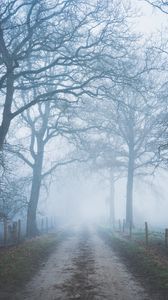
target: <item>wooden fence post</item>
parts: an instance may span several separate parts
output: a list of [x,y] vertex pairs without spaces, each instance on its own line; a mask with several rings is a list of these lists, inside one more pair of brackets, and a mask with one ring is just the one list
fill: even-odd
[[15,220],[15,222],[13,222],[13,239],[15,243],[17,243],[18,237],[18,224]]
[[123,225],[122,230],[124,234],[125,228],[125,219],[123,219]]
[[121,220],[119,218],[119,230],[121,233]]
[[19,219],[17,224],[18,234],[18,243],[20,243],[21,239],[21,220]]
[[168,245],[168,229],[166,227],[165,232],[165,246],[167,249]]
[[42,217],[41,222],[41,231],[43,234],[44,230],[44,219]]
[[5,218],[3,223],[4,227],[4,245],[6,248],[8,236],[8,232],[7,221]]
[[149,235],[148,228],[148,224],[149,223],[145,222],[145,242],[147,249],[149,245]]
[[53,217],[51,215],[50,225],[51,223],[51,229],[53,229]]
[[132,222],[130,222],[129,231],[130,240],[132,240]]
[[54,215],[54,227],[55,229],[57,224],[56,221],[56,217]]
[[46,217],[46,231],[48,234],[48,217]]

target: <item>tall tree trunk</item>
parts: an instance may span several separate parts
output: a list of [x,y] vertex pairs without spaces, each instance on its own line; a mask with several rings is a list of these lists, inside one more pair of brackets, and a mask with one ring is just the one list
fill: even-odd
[[[9,73],[7,80],[6,95],[4,107],[3,112],[2,121],[0,127],[0,151],[2,151],[6,136],[8,132],[12,118],[11,109],[13,98],[14,89],[13,84],[14,80],[13,79],[13,73]],[[12,72],[10,69],[9,70],[9,72]]]
[[[32,128],[32,137],[33,135],[36,137],[37,147],[37,151],[35,155],[33,155],[34,157],[33,176],[32,180],[31,193],[28,207],[27,216],[27,236],[30,237],[37,235],[38,231],[36,221],[36,215],[39,198],[41,184],[42,176],[43,159],[44,153],[45,144],[46,142],[44,138],[46,131],[48,123],[50,108],[50,104],[48,101],[45,105],[45,113],[43,113],[39,110],[41,114],[42,121],[41,128],[36,133]],[[32,140],[33,144],[33,149],[34,147],[35,139],[33,138]]]
[[114,229],[115,225],[115,189],[114,174],[113,170],[111,168],[110,173],[110,204],[109,202],[110,208],[110,221],[109,219],[110,224]]
[[5,143],[5,139],[9,129],[10,125],[10,120],[6,120],[6,117],[1,124],[0,129],[0,151],[4,150],[3,149],[4,143]]
[[37,208],[39,197],[41,184],[41,180],[42,170],[43,160],[44,146],[41,144],[42,145],[38,146],[38,150],[34,165],[33,169],[33,173],[31,191],[30,198],[28,206],[27,215],[27,237],[33,237],[37,235],[38,231],[36,221],[36,216]]
[[129,148],[129,156],[128,167],[127,184],[126,204],[126,225],[128,226],[133,225],[133,190],[134,172],[134,150]]

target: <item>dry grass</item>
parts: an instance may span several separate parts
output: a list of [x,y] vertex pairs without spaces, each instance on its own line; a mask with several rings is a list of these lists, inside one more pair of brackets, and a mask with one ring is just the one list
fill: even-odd
[[20,245],[11,247],[6,249],[2,249],[0,252],[0,289],[3,290],[3,289],[8,290],[15,289],[19,288],[25,284],[39,268],[41,266],[42,262],[46,260],[46,259],[55,247],[60,239],[60,236],[55,234],[51,234],[44,236],[38,237],[28,241],[26,241]]
[[162,300],[160,299],[168,300],[168,273],[167,258],[165,258],[165,263],[163,263],[163,257],[160,252],[154,255],[153,251],[148,250],[134,242],[127,240],[125,240],[118,235],[112,232],[104,228],[100,230],[100,233],[103,238],[119,255],[124,261],[133,274],[134,274],[149,291],[151,294],[157,297],[151,299],[157,299]]

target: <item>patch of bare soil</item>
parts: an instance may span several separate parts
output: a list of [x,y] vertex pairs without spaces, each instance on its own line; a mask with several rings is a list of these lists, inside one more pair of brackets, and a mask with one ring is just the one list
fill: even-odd
[[47,263],[43,266],[41,270],[31,281],[21,293],[19,293],[11,298],[13,300],[62,300],[78,299],[85,300],[101,300],[105,299],[110,300],[147,300],[149,297],[141,286],[133,277],[127,269],[124,264],[119,261],[119,259],[104,241],[98,237],[97,233],[89,229],[83,228],[85,229],[76,230],[72,236],[59,245],[54,253],[50,257]]

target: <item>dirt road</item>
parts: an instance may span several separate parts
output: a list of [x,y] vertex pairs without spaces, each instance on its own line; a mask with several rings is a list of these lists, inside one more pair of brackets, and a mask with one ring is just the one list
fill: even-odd
[[26,287],[24,291],[14,296],[12,300],[68,300],[72,299],[91,300],[101,300],[105,299],[110,300],[145,300],[150,299],[138,282],[134,279],[125,266],[119,260],[119,259],[105,243],[101,239],[96,232],[87,228],[83,229],[75,229],[71,236],[59,245],[56,250],[50,257],[45,265],[43,265],[40,271]]

